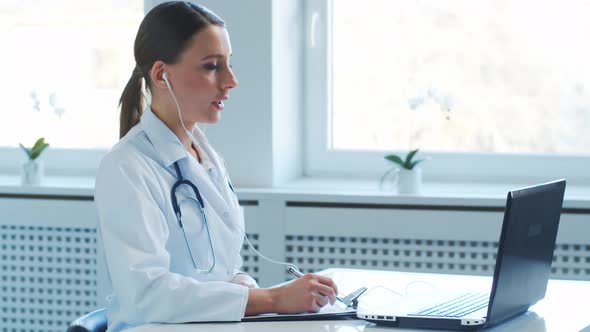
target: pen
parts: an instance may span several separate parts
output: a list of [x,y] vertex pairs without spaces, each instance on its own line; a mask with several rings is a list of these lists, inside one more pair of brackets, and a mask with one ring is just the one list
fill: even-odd
[[300,271],[293,266],[289,266],[287,270],[288,272],[298,278],[302,277],[303,275]]
[[[304,275],[298,269],[293,266],[289,266],[287,270],[288,272],[298,278],[302,277]],[[337,296],[336,295],[336,299],[344,304],[346,304],[346,302],[341,298]]]

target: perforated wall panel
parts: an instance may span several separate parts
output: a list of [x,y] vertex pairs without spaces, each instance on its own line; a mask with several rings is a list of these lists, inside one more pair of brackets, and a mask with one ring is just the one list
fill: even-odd
[[581,280],[590,280],[590,245],[584,244],[576,244],[558,243],[555,249],[552,266],[552,277],[557,278]]
[[0,315],[0,332],[15,331],[65,331],[69,323],[77,317],[96,308],[97,289],[96,270],[96,232],[94,228],[78,228],[56,227],[0,225],[0,288],[1,292]]
[[[285,249],[287,262],[296,264],[303,272],[310,272],[332,267],[424,272],[482,275],[492,275],[494,270],[498,242],[425,239],[407,239],[364,237],[353,237],[322,235],[313,236],[307,235],[286,235],[285,240]],[[590,280],[590,245],[557,244],[552,267],[552,278]],[[291,278],[286,274],[286,279]]]
[[[242,247],[241,254],[243,261],[242,271],[246,272],[251,276],[259,283],[259,272],[260,268],[259,263],[259,258],[257,254],[253,251],[245,240]],[[248,238],[256,250],[259,250],[259,234],[251,233],[247,233]]]

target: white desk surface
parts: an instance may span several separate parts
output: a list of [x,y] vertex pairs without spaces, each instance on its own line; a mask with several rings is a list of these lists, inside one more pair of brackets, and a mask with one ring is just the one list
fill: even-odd
[[[550,280],[545,298],[530,308],[527,313],[485,331],[501,332],[508,331],[531,332],[558,332],[579,331],[590,332],[590,312],[588,304],[590,297],[590,281]],[[362,286],[367,286],[370,290],[361,299],[360,307],[370,300],[371,304],[392,302],[401,297],[381,288],[371,289],[376,286],[384,286],[403,294],[438,291],[433,285],[450,290],[489,290],[491,283],[491,277],[446,275],[377,271],[338,269],[328,269],[319,273],[331,276],[339,286],[341,293]],[[380,332],[396,330],[403,331],[435,331],[382,327],[360,320],[334,320],[330,321],[309,321],[222,323],[160,324],[151,324],[128,330],[132,332],[184,332],[195,331],[262,332],[270,331],[343,332],[361,331],[372,332]]]

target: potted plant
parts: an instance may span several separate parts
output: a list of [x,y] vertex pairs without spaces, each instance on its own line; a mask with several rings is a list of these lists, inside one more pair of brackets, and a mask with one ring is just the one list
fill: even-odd
[[42,160],[38,159],[42,152],[50,145],[47,143],[45,143],[44,138],[39,138],[35,143],[32,148],[28,148],[23,145],[19,143],[20,147],[24,150],[28,157],[28,160],[22,165],[21,174],[21,183],[24,185],[40,185],[43,175],[43,164]]
[[421,169],[418,165],[427,159],[414,159],[420,149],[411,150],[411,151],[403,158],[395,154],[391,154],[384,157],[384,158],[396,165],[389,169],[382,177],[380,181],[380,187],[383,189],[385,181],[391,176],[393,176],[392,182],[397,185],[398,193],[405,194],[419,194],[421,191],[422,176]]
[[[412,149],[405,155],[404,159],[402,155],[391,154],[384,156],[385,159],[396,165],[385,172],[380,181],[380,187],[383,191],[385,182],[391,183],[397,187],[398,193],[405,194],[418,194],[421,192],[422,178],[422,170],[418,165],[427,159],[414,159],[420,149]],[[425,95],[420,96],[408,99],[408,105],[411,111],[417,110],[422,105],[431,100],[440,107],[447,120],[450,120],[450,112],[453,106],[453,101],[450,96],[442,93],[431,85],[427,90]],[[413,145],[410,136],[410,146]]]

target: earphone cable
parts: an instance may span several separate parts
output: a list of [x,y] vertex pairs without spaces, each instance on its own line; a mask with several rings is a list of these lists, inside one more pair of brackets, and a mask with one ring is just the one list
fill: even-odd
[[198,144],[196,139],[194,137],[190,131],[188,131],[184,124],[184,122],[182,118],[181,113],[180,107],[176,97],[173,91],[169,82],[166,74],[165,73],[163,77],[176,105],[179,117],[179,119],[183,128],[185,132],[191,139],[193,143]]
[[267,257],[260,253],[252,244],[248,238],[245,231],[244,232],[244,237],[251,249],[258,255],[262,258],[272,263],[289,267],[295,267],[298,271],[299,269],[295,264],[291,263],[283,262],[274,260]]
[[[177,100],[169,82],[166,74],[164,74],[163,77],[176,105],[180,121],[182,126],[184,130],[189,136],[195,144],[198,144],[196,139],[194,137],[186,128],[182,119],[180,108],[179,104]],[[272,263],[289,267],[292,266],[300,270],[295,264],[284,262],[277,261],[269,258],[260,253],[252,244],[248,238],[246,234],[245,230],[240,230],[243,232],[245,240],[246,240],[252,250],[258,255],[262,258]]]

